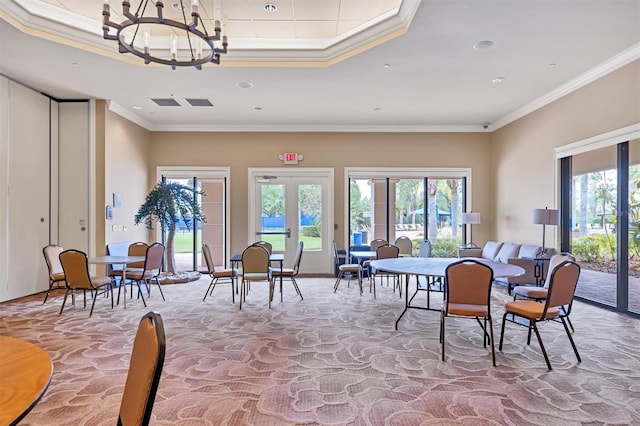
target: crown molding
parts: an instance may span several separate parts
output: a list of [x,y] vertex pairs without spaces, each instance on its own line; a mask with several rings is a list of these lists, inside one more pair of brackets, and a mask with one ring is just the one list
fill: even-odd
[[492,124],[491,129],[496,130],[533,112],[571,93],[636,60],[640,59],[640,42],[614,56],[606,61],[596,66],[545,95],[522,107],[504,116]]

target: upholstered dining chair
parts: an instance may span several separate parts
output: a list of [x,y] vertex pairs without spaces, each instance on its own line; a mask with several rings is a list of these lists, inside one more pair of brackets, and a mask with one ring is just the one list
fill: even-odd
[[338,271],[337,277],[334,286],[334,293],[336,292],[342,279],[346,276],[348,277],[348,285],[353,276],[357,276],[361,296],[363,292],[362,281],[362,266],[358,263],[340,263],[341,258],[340,257],[335,241],[333,241],[334,257],[336,263],[336,267]]
[[409,237],[405,236],[401,236],[395,239],[394,245],[398,247],[400,256],[413,256],[413,245],[412,241]]
[[[547,273],[543,287],[526,285],[517,286],[512,289],[513,299],[514,301],[520,299],[529,299],[541,302],[545,300],[547,296],[551,274]],[[556,266],[565,261],[575,261],[575,258],[569,253],[563,252],[550,257],[548,271],[552,271]],[[566,320],[572,332],[575,331],[572,323],[569,317],[567,315]],[[566,311],[566,307],[562,308]]]
[[242,309],[242,304],[245,299],[249,284],[253,282],[267,281],[269,289],[269,298],[268,303],[270,310],[274,289],[274,282],[269,259],[270,255],[266,248],[261,245],[254,244],[246,247],[242,254],[242,281],[240,285],[240,309]]
[[269,254],[271,254],[273,250],[272,244],[266,241],[262,240],[261,240],[254,243],[252,244],[262,246],[267,250]]
[[166,338],[162,318],[160,314],[153,312],[149,312],[140,320],[133,344],[130,363],[120,406],[117,424],[125,426],[130,425],[140,426],[149,424],[154,403],[164,363],[166,347]]
[[235,287],[237,287],[237,276],[238,278],[237,270],[234,268],[216,269],[214,264],[209,245],[205,243],[202,246],[202,252],[204,256],[209,276],[211,277],[211,281],[207,290],[203,298],[204,302],[208,294],[211,295],[217,283],[222,282],[227,282],[231,284],[232,303],[235,303]]
[[[292,268],[273,268],[272,272],[274,280],[280,277],[288,279],[292,282],[293,286],[297,293],[303,301],[303,297],[295,278],[298,274],[301,260],[304,248],[304,241],[299,241],[297,248],[295,257],[294,262]],[[281,302],[283,296],[281,291]]]
[[[376,252],[379,247],[389,243],[386,239],[376,238],[370,242],[369,247],[370,245],[370,251]],[[375,258],[364,260],[366,261],[362,262],[362,269],[368,273],[369,281],[373,275],[370,266],[371,260],[375,260]]]
[[[146,286],[148,295],[150,296],[151,281],[155,281],[163,300],[166,300],[159,281],[159,277],[162,267],[165,248],[163,244],[157,242],[150,245],[146,250],[143,269],[127,269],[126,277],[131,283],[135,282],[138,289],[138,294],[142,299],[144,305],[146,308],[146,302],[142,290],[142,286]],[[120,291],[127,283],[122,283],[118,290],[118,303],[120,298]]]
[[488,340],[491,346],[492,362],[496,366],[492,316],[490,303],[493,278],[493,270],[488,266],[475,260],[465,259],[448,266],[445,271],[445,284],[444,302],[441,310],[440,333],[440,340],[442,351],[442,361],[445,361],[445,321],[447,317],[463,317],[476,319],[482,328],[483,336],[483,346],[486,347]]
[[[134,242],[129,245],[127,252],[129,256],[146,256],[146,252],[149,245],[145,242]],[[128,264],[125,272],[127,277],[134,272],[139,273],[142,268],[144,268],[144,261],[140,261],[142,262],[137,262]],[[109,276],[115,280],[117,278],[122,278],[123,272],[121,269],[113,269],[109,272]]]
[[65,276],[65,285],[66,289],[62,305],[59,314],[62,314],[68,295],[71,292],[74,299],[73,293],[77,290],[82,290],[84,297],[84,305],[86,308],[86,292],[90,291],[93,299],[89,316],[91,318],[98,294],[110,291],[111,295],[111,304],[113,309],[113,293],[112,282],[109,277],[91,277],[86,253],[73,249],[69,249],[60,253],[59,257]]
[[580,273],[580,267],[575,261],[564,261],[550,271],[550,281],[544,304],[534,300],[517,300],[506,303],[501,332],[499,350],[502,350],[506,321],[509,316],[515,324],[515,318],[519,317],[527,321],[528,332],[527,345],[530,345],[532,330],[534,330],[549,371],[552,367],[537,326],[538,322],[560,319],[578,361],[582,362],[580,356],[567,324],[567,319],[570,313]]
[[59,254],[65,250],[60,245],[50,244],[43,248],[43,253],[48,270],[49,276],[49,289],[48,289],[43,302],[45,304],[52,289],[65,289],[65,274],[59,259]]
[[[401,287],[399,284],[400,279],[398,274],[375,270],[377,269],[371,267],[370,291],[373,285],[374,298],[376,298],[376,279],[379,275],[382,283],[382,278],[386,277],[388,282],[389,277],[393,278],[394,293],[396,288],[398,288],[401,296]],[[378,260],[382,259],[397,258],[399,257],[400,250],[398,246],[390,244],[384,244],[376,248],[376,259]]]

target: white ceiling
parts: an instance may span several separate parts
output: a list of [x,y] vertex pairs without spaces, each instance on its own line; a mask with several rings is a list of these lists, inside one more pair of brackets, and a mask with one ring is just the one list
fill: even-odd
[[[263,8],[265,0],[200,0],[203,19],[221,19],[229,42],[229,54],[221,56],[222,66],[206,65],[202,70],[145,65],[138,58],[117,53],[115,42],[102,40],[101,15],[103,0],[0,0],[0,73],[58,99],[109,99],[111,109],[151,130],[236,131],[481,131],[485,122],[491,131],[621,66],[640,57],[640,0],[271,0],[279,7],[275,15],[267,15]],[[180,107],[159,107],[150,99],[174,97]],[[185,98],[210,99],[214,107],[191,107]],[[110,0],[113,20],[119,22],[120,1]],[[475,51],[474,43],[491,39],[493,47]],[[240,88],[237,83],[252,83],[252,88]],[[491,83],[496,76],[505,78],[500,84]],[[165,14],[170,13],[170,1],[166,1]]]

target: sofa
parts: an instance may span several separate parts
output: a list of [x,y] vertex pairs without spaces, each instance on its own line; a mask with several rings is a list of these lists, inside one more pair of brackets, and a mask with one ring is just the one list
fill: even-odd
[[483,247],[470,248],[464,247],[458,249],[458,258],[469,257],[483,258],[497,262],[501,262],[507,264],[513,264],[521,267],[526,271],[522,276],[506,278],[504,282],[507,286],[509,294],[516,285],[538,285],[544,281],[549,263],[539,259],[548,259],[556,251],[552,249],[548,249],[541,255],[541,246],[530,244],[521,244],[509,242],[505,242],[487,241]]

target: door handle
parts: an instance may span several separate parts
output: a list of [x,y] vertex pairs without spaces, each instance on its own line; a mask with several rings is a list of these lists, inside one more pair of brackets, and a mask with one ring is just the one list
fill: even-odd
[[291,238],[291,229],[289,228],[286,229],[288,230],[281,232],[277,231],[269,232],[259,232],[261,231],[256,232],[256,235],[285,235],[288,237],[286,238]]

